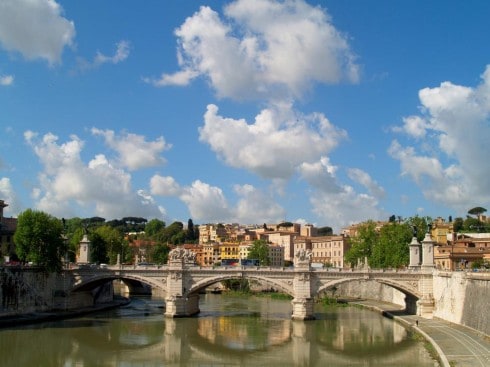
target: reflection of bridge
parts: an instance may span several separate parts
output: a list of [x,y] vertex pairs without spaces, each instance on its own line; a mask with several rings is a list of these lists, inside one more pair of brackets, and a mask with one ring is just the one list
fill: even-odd
[[292,319],[304,320],[313,318],[314,298],[342,283],[361,280],[378,282],[396,289],[405,295],[406,310],[425,317],[431,317],[434,305],[432,273],[431,269],[423,270],[395,271],[370,270],[354,271],[340,271],[336,269],[316,269],[311,267],[309,261],[297,262],[294,268],[256,267],[228,267],[204,268],[187,263],[186,258],[176,258],[169,261],[169,265],[161,267],[109,267],[105,269],[76,269],[66,272],[72,275],[69,293],[73,295],[81,291],[87,291],[115,279],[121,279],[127,283],[130,288],[142,283],[161,290],[165,298],[166,306],[165,315],[169,317],[184,317],[199,313],[199,292],[208,286],[221,281],[232,279],[241,279],[256,280],[269,286],[274,289],[292,295]]

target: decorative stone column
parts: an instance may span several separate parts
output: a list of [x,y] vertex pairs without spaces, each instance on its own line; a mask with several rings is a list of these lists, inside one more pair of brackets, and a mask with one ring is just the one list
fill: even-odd
[[168,264],[169,266],[169,272],[166,283],[167,285],[167,295],[165,299],[165,317],[182,317],[191,316],[200,312],[199,307],[199,294],[189,294],[189,289],[186,289],[185,284],[185,271],[186,267],[192,265],[195,259],[195,255],[189,251],[179,247],[170,251]]
[[314,319],[314,301],[312,296],[311,283],[311,251],[302,249],[297,251],[294,258],[295,274],[293,282],[294,297],[292,301],[292,318],[295,320],[309,320]]
[[418,242],[416,237],[414,236],[412,239],[411,243],[409,245],[409,249],[410,259],[409,268],[415,269],[420,267],[420,262],[421,254],[420,249],[421,251],[421,244]]
[[83,237],[79,244],[79,255],[77,261],[77,263],[89,263],[91,262],[90,251],[91,251],[90,246],[91,241],[90,243],[86,233]]
[[423,241],[422,242],[422,268],[429,269],[430,269],[435,267],[434,258],[434,242],[431,237],[430,232],[427,232]]

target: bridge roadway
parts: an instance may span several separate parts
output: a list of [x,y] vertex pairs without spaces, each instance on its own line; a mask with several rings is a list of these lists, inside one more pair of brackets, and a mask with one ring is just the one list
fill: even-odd
[[87,291],[115,279],[120,279],[127,283],[129,287],[141,283],[160,290],[164,294],[166,305],[165,317],[185,317],[199,313],[199,292],[210,285],[226,280],[235,279],[256,280],[274,289],[292,296],[292,318],[302,320],[314,318],[313,314],[314,298],[342,283],[353,281],[375,281],[394,288],[405,294],[406,310],[425,318],[431,318],[434,305],[433,292],[432,269],[399,271],[377,270],[360,270],[322,269],[312,268],[309,261],[297,262],[292,268],[276,267],[201,267],[188,263],[183,259],[172,259],[167,266],[115,266],[104,268],[80,268],[67,271],[71,276],[68,292]]

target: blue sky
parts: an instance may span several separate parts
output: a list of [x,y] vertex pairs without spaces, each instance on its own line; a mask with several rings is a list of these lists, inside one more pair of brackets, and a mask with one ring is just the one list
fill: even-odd
[[390,215],[405,217],[417,215],[434,217],[463,216],[473,206],[489,207],[490,198],[490,50],[488,46],[490,3],[485,1],[273,1],[269,0],[207,1],[108,1],[0,0],[0,198],[10,204],[4,214],[13,216],[30,207],[64,218],[100,216],[109,220],[131,215],[186,223],[190,217],[197,224],[217,222],[261,223],[287,220],[332,227],[337,231],[345,225],[371,219],[387,220]]

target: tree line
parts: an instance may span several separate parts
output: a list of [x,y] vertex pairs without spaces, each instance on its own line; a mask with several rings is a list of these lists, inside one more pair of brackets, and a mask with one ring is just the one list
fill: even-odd
[[116,264],[118,257],[122,263],[132,262],[140,250],[132,245],[138,240],[142,243],[146,261],[164,264],[167,260],[170,246],[186,243],[195,243],[199,237],[198,229],[189,218],[187,229],[182,222],[177,221],[167,226],[164,221],[157,219],[148,220],[138,217],[128,217],[107,221],[102,217],[60,219],[41,211],[29,209],[19,214],[17,221],[17,228],[14,235],[15,253],[11,254],[11,259],[44,267],[48,271],[60,271],[64,261],[73,262],[76,258],[80,242],[85,234],[91,243],[90,259],[94,263]]

